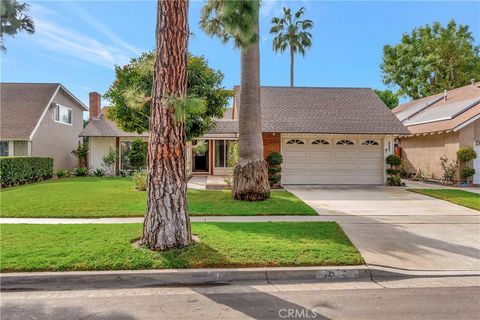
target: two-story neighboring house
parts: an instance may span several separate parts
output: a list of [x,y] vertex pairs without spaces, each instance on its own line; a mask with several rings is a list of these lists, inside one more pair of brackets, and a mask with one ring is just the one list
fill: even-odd
[[0,156],[27,156],[50,157],[54,159],[54,169],[71,169],[78,165],[78,159],[70,153],[78,146],[79,134],[83,128],[83,112],[88,110],[86,106],[60,83],[0,83]]

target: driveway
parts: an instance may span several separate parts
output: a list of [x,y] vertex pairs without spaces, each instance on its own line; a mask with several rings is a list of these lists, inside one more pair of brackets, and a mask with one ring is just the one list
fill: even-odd
[[374,186],[287,186],[288,190],[316,209],[319,214],[330,220],[338,222],[362,254],[367,264],[411,270],[433,270],[480,271],[480,212],[466,208],[444,201],[407,191],[401,188]]

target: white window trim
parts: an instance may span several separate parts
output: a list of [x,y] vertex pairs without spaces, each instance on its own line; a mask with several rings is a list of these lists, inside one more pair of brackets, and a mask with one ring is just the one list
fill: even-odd
[[[73,109],[59,104],[57,103],[55,103],[55,107],[53,111],[53,118],[56,123],[58,123],[66,125],[73,126]],[[61,121],[57,121],[55,116],[56,110],[55,112],[56,107],[62,107],[68,110],[70,110],[71,114],[71,119],[72,123],[69,123]]]

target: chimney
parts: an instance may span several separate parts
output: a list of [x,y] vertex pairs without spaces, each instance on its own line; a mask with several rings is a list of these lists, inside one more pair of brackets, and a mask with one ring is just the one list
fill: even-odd
[[89,119],[97,118],[100,116],[101,108],[101,95],[97,92],[90,92],[89,95]]

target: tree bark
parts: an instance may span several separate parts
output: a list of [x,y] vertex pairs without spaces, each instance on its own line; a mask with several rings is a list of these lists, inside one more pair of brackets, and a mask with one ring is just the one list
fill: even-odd
[[294,87],[294,51],[292,45],[290,45],[290,86],[293,87]]
[[239,138],[238,142],[239,152],[239,161],[234,170],[233,186],[232,191],[234,198],[239,200],[258,201],[267,199],[270,195],[270,188],[268,180],[268,172],[267,165],[263,157],[263,144],[261,122],[260,91],[260,61],[259,44],[257,43],[241,50],[241,75],[239,121]]
[[191,232],[187,207],[187,184],[185,162],[185,137],[183,124],[175,119],[174,107],[167,104],[166,98],[173,97],[185,97],[187,89],[187,49],[189,32],[188,27],[188,0],[158,0],[156,35],[156,57],[155,61],[151,111],[149,123],[149,129],[147,193],[147,209],[145,215],[141,244],[153,250],[164,250],[185,247],[191,243]]

